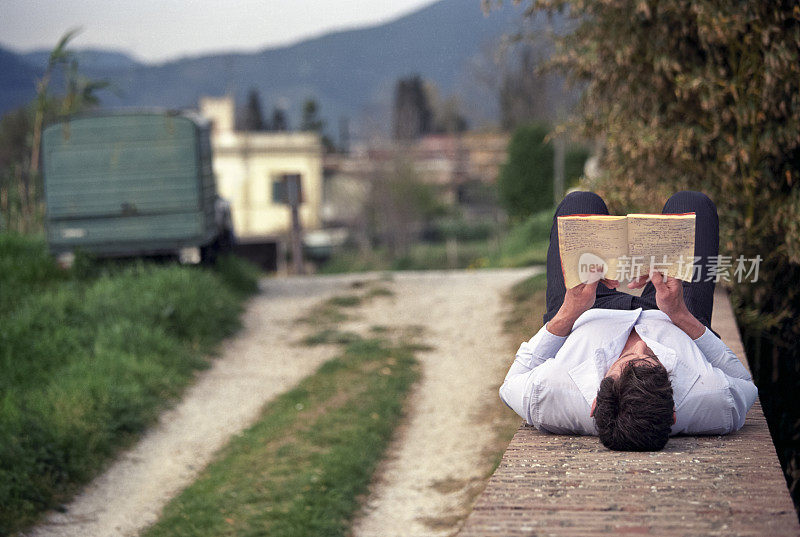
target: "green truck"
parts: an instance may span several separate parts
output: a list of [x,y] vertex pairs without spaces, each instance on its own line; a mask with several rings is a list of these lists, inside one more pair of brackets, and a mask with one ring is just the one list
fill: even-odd
[[209,122],[191,113],[153,112],[104,113],[81,117],[49,126],[43,134],[42,163],[46,211],[46,235],[51,252],[61,257],[79,250],[101,257],[177,254],[189,259],[200,257],[211,261],[220,250],[232,247],[233,235],[229,204],[217,195],[213,173]]

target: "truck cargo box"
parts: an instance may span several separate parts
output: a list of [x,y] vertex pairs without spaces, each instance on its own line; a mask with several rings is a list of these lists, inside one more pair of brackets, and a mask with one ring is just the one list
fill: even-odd
[[208,122],[188,114],[141,112],[103,114],[74,119],[48,127],[43,134],[43,172],[46,208],[46,232],[51,251],[57,254],[80,249],[98,255],[132,255],[175,252],[183,248],[206,246],[221,235],[220,218],[215,216],[216,189],[213,176]]

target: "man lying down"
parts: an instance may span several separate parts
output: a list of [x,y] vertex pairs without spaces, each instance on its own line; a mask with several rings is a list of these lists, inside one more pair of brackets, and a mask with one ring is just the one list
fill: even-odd
[[572,192],[560,203],[553,221],[547,264],[547,311],[542,328],[530,340],[522,344],[500,390],[501,399],[530,425],[549,433],[598,435],[603,445],[613,450],[646,451],[663,449],[672,434],[727,434],[741,428],[758,392],[743,364],[710,328],[715,278],[707,278],[713,260],[718,257],[719,227],[716,206],[702,193],[684,191],[673,195],[664,207],[663,214],[696,212],[695,252],[700,264],[700,281],[685,282],[654,272],[629,284],[630,288],[645,288],[639,297],[617,291],[618,282],[607,280],[585,283],[566,291],[560,263],[556,217],[573,214],[609,214],[604,201],[592,192]]

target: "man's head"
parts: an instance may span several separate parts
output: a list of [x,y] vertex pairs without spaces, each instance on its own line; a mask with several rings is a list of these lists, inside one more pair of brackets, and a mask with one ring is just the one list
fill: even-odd
[[610,449],[629,451],[653,451],[662,449],[666,444],[670,433],[671,427],[675,420],[672,388],[667,371],[654,355],[636,355],[630,357],[622,356],[611,368],[601,383],[592,413],[598,430],[599,437],[604,446]]

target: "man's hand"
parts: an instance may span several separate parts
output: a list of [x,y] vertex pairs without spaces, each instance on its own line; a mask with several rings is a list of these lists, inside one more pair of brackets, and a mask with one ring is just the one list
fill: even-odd
[[[649,279],[654,285],[656,292],[656,303],[659,309],[668,315],[671,321],[693,339],[700,337],[705,332],[705,326],[696,319],[687,308],[684,300],[681,280],[664,275],[658,271],[652,271]],[[643,276],[627,285],[632,289],[643,287],[648,280],[647,276]]]
[[[571,331],[574,323],[580,315],[591,308],[594,304],[596,297],[596,291],[599,281],[591,283],[583,283],[566,291],[564,300],[558,312],[547,324],[547,330],[551,333],[558,336],[567,336]],[[616,288],[620,283],[615,280],[607,280],[605,279],[601,281],[610,288]]]

